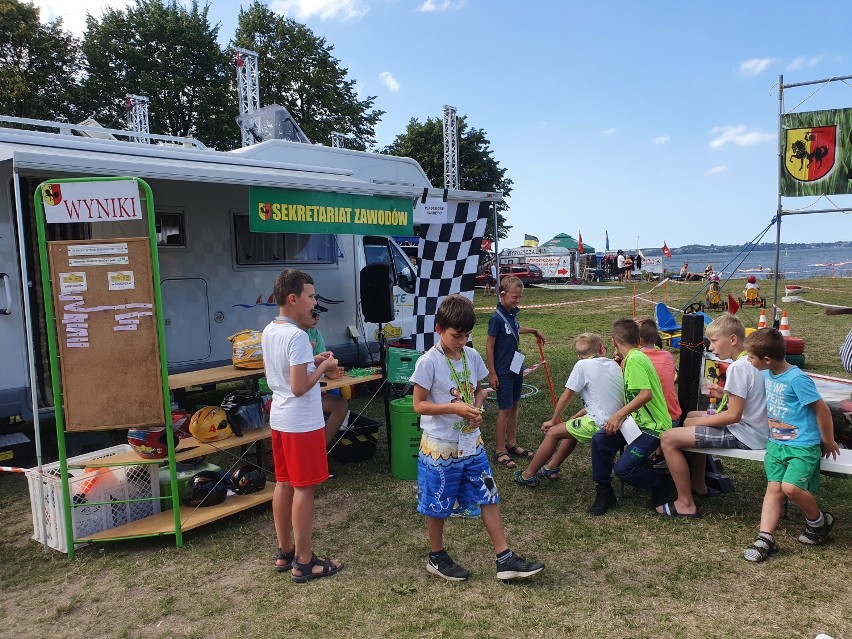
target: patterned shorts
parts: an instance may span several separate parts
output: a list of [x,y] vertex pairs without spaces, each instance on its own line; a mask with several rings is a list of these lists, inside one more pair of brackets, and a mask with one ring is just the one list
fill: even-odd
[[695,429],[696,448],[721,449],[721,448],[744,449],[748,449],[748,446],[740,442],[727,427],[720,428],[716,427],[696,426]]

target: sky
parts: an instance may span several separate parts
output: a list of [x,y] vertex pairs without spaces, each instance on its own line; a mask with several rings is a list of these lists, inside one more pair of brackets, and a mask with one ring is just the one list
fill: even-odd
[[[485,130],[493,154],[514,184],[506,217],[512,229],[501,247],[521,245],[527,233],[544,242],[559,233],[582,234],[584,242],[602,250],[607,232],[612,250],[692,244],[744,244],[757,238],[772,220],[778,205],[778,150],[779,74],[786,85],[852,74],[852,50],[848,49],[849,15],[842,2],[824,3],[817,13],[809,13],[800,2],[773,0],[694,2],[659,0],[654,2],[538,0],[524,3],[507,0],[268,0],[269,9],[307,24],[317,35],[325,38],[363,96],[376,96],[375,107],[387,112],[376,129],[378,148],[391,143],[411,119],[441,118],[443,105],[452,105],[474,127]],[[827,242],[852,239],[852,215],[833,213],[782,217],[781,242]],[[852,81],[784,89],[784,111],[808,111],[852,106]],[[87,11],[98,18],[106,6],[124,8],[126,0],[35,0],[44,20],[62,17],[66,29],[81,36]],[[241,0],[210,0],[210,19],[220,25],[220,43],[225,47],[235,31]],[[783,198],[785,210],[852,207],[852,196],[834,196],[830,199]],[[762,240],[775,241],[775,226]]]

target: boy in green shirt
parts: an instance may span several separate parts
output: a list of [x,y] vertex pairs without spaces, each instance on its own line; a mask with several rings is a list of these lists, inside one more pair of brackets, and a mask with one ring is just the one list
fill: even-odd
[[[670,478],[659,474],[646,467],[646,460],[660,446],[660,435],[671,427],[671,421],[659,377],[650,359],[639,350],[639,328],[635,321],[622,318],[614,323],[612,331],[612,344],[623,359],[624,407],[612,415],[603,429],[592,437],[592,463],[593,479],[597,485],[597,496],[589,512],[593,515],[602,515],[616,505],[616,497],[611,485],[612,472],[625,482],[638,488],[651,490],[653,506],[665,503],[672,486]],[[615,453],[624,448],[617,462],[613,463]]]

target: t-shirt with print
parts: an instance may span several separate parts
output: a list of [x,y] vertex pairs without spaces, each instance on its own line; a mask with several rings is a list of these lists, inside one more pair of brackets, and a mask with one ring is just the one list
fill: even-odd
[[768,371],[764,371],[766,388],[767,411],[769,422],[769,438],[776,443],[801,447],[821,444],[821,435],[816,417],[816,413],[810,405],[821,399],[814,382],[796,366],[791,366],[788,370],[777,376]]
[[[427,401],[437,404],[445,404],[457,401],[462,401],[458,386],[450,371],[450,364],[455,369],[457,378],[464,384],[469,384],[469,389],[472,397],[478,382],[488,376],[487,368],[480,354],[472,348],[464,347],[462,359],[454,360],[446,358],[438,343],[417,360],[414,373],[410,377],[409,382],[428,390]],[[469,426],[467,421],[454,414],[421,415],[420,425],[424,433],[439,440],[457,442],[463,429],[467,430]],[[465,359],[467,364],[468,374],[465,380]]]
[[623,379],[624,405],[628,404],[643,390],[647,389],[651,391],[651,400],[631,414],[641,431],[657,436],[671,427],[671,420],[661,386],[660,379],[650,359],[637,348],[633,348],[624,360],[623,367]]
[[290,385],[290,367],[308,363],[307,374],[313,373],[315,366],[310,342],[306,333],[288,320],[272,321],[264,329],[262,335],[262,345],[267,383],[273,395],[270,417],[270,425],[272,429],[285,432],[310,432],[324,427],[324,420],[320,386],[316,384],[300,397],[295,396]]
[[769,432],[769,428],[767,420],[765,384],[762,373],[752,366],[746,357],[740,357],[727,367],[725,390],[728,394],[734,395],[744,400],[743,411],[741,421],[727,426],[731,433],[743,444],[753,450],[765,449]]
[[672,421],[677,420],[680,416],[682,412],[675,387],[675,366],[672,354],[668,351],[655,347],[641,348],[642,352],[648,356],[658,374],[669,414]]
[[488,337],[495,337],[494,354],[495,373],[499,376],[513,374],[510,368],[515,353],[519,348],[519,330],[520,326],[517,317],[519,311],[517,307],[511,310],[506,309],[502,304],[498,303],[495,312],[489,320]]
[[623,378],[620,366],[612,360],[604,357],[592,357],[579,360],[573,368],[565,385],[566,388],[580,395],[588,414],[598,426],[604,426],[611,416],[624,406],[623,399]]
[[311,328],[306,331],[312,347],[312,351],[315,356],[326,351],[326,346],[323,338],[320,332],[317,328]]

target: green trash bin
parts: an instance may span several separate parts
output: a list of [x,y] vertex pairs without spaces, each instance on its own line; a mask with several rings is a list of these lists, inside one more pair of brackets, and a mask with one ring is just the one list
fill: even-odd
[[420,418],[413,409],[413,396],[406,397],[390,401],[391,427],[391,474],[398,479],[412,480],[417,478],[417,466],[420,442],[422,433],[419,423]]

